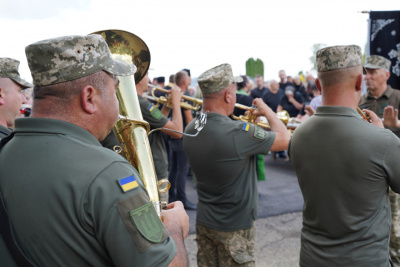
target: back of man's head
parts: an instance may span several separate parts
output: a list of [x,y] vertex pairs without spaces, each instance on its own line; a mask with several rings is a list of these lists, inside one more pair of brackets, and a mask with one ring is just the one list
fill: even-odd
[[186,82],[189,80],[189,76],[187,72],[185,71],[180,71],[175,74],[175,81],[176,85],[177,85],[182,89],[188,89],[186,88],[190,85]]
[[365,74],[365,70],[362,66],[362,56],[360,47],[355,45],[350,45],[346,46],[336,46],[328,47],[318,50],[316,55],[317,63],[318,74],[318,78],[321,83],[322,88],[324,89],[340,84],[347,83],[351,81],[351,79],[361,74],[361,70],[363,69]]

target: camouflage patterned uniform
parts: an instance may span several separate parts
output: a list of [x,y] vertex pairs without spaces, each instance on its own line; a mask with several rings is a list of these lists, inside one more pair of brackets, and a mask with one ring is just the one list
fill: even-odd
[[[359,102],[359,106],[361,109],[365,108],[371,110],[381,118],[383,117],[383,112],[385,107],[390,105],[396,109],[400,109],[400,91],[392,88],[388,84],[386,91],[377,99],[368,92],[362,96]],[[395,266],[400,266],[400,195],[395,193],[389,188],[389,194],[391,206],[392,218],[392,223],[389,247],[390,251],[390,255]],[[384,69],[390,72],[391,61],[379,55],[372,55],[367,58],[365,68],[370,69]],[[393,127],[388,128],[400,138],[400,129]]]
[[[215,112],[210,112],[207,117],[207,124],[196,138],[183,137],[185,152],[197,179],[197,189],[199,200],[197,208],[196,227],[196,239],[198,246],[197,262],[199,267],[212,266],[255,266],[255,227],[254,222],[257,218],[258,198],[256,163],[256,154],[267,154],[275,139],[275,132],[267,132],[253,124],[231,120],[228,116]],[[224,64],[206,71],[198,77],[198,81],[204,97],[207,98],[209,94],[217,93],[239,80],[233,77],[230,65]],[[192,121],[184,131],[188,133],[194,133],[195,121]]]
[[[176,250],[175,243],[158,217],[140,177],[137,171],[123,158],[114,152],[102,147],[97,139],[87,130],[77,125],[63,120],[35,117],[16,119],[15,136],[2,149],[0,155],[0,186],[14,229],[16,240],[29,259],[39,266],[167,266],[175,256]],[[134,65],[113,60],[105,40],[99,35],[69,36],[46,40],[29,45],[26,49],[29,64],[35,85],[35,90],[45,90],[47,86],[74,80],[103,70],[111,74],[125,76],[134,74]],[[9,251],[0,244],[0,257],[2,266],[13,266]],[[23,168],[20,165],[20,158],[28,158]],[[111,92],[113,88],[109,85],[106,92]],[[56,89],[63,90],[62,86]]]
[[[319,106],[313,116],[296,129],[289,144],[289,153],[297,176],[304,200],[303,223],[301,235],[300,266],[352,266],[385,267],[389,266],[390,207],[388,193],[389,185],[395,192],[400,192],[400,166],[398,162],[400,155],[400,141],[392,132],[370,124],[361,119],[354,107],[341,106],[339,104],[328,106]],[[352,81],[361,77],[361,49],[357,46],[335,46],[317,51],[318,75],[327,79],[342,78],[347,68],[359,67],[360,71]],[[342,93],[350,95],[355,93],[355,83],[353,87],[343,88]],[[327,100],[338,100],[333,95],[325,94]],[[326,91],[335,89],[322,87],[322,97]],[[311,162],[316,163],[311,167],[307,166]],[[334,70],[343,70],[339,74]]]
[[[18,69],[20,63],[17,60],[9,58],[0,58],[0,78],[8,78],[12,80],[19,85],[22,89],[26,89],[27,88],[32,87],[32,85],[21,78],[19,74]],[[12,130],[13,129],[6,127],[10,125],[1,125],[0,123],[0,139],[1,139],[7,136],[12,133]],[[14,101],[19,101],[19,103],[13,102],[12,106],[20,105],[24,104],[23,103],[22,99],[12,98],[10,99]],[[0,113],[0,117],[6,121],[7,124],[7,119]],[[10,116],[10,112],[8,111],[7,110],[8,116]],[[8,118],[13,120],[16,118]],[[6,88],[2,88],[3,91]],[[7,106],[10,107],[10,104]],[[6,101],[10,101],[10,100],[6,100]]]

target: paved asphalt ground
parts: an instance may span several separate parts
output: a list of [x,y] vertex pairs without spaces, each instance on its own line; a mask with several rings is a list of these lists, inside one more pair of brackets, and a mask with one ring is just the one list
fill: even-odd
[[[257,245],[256,266],[281,267],[285,267],[298,266],[300,243],[300,233],[302,221],[301,214],[303,203],[302,197],[295,173],[291,164],[280,159],[273,160],[271,155],[265,155],[264,160],[267,180],[258,182],[259,190],[259,218],[256,222],[257,240]],[[187,211],[190,219],[190,228],[189,235],[185,242],[188,251],[191,267],[197,267],[196,259],[197,247],[195,239],[195,229],[196,211]],[[189,179],[186,186],[188,199],[194,203],[197,203],[197,195],[194,183]]]

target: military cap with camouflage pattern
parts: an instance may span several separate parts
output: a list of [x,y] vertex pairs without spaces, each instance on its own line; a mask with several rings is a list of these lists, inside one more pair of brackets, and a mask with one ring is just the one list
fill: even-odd
[[45,86],[69,81],[90,75],[102,70],[118,76],[125,76],[133,74],[137,69],[134,65],[114,60],[106,42],[101,35],[94,34],[85,36],[67,36],[49,39],[37,42],[30,45],[25,48],[26,55],[31,73],[35,86]]
[[20,62],[17,60],[10,58],[0,58],[0,78],[9,78],[21,86],[25,89],[34,86],[20,77],[18,70]]
[[389,71],[390,71],[391,62],[390,60],[378,55],[372,55],[366,59],[367,63],[365,66],[365,68],[374,69],[385,69]]
[[[362,59],[361,48],[356,45],[350,45],[346,46],[334,46],[328,47],[318,50],[316,54],[317,66],[318,72],[324,72],[336,70],[340,69],[344,69],[358,66],[362,66]],[[364,75],[367,71],[363,68]]]
[[197,81],[198,81],[201,90],[203,94],[210,94],[218,92],[224,89],[232,83],[241,82],[244,80],[240,77],[234,77],[232,71],[231,64],[222,64],[206,71],[199,76]]

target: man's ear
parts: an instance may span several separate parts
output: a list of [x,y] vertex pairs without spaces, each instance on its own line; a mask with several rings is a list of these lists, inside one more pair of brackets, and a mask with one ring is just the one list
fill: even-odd
[[224,99],[226,103],[231,103],[232,99],[232,94],[231,90],[226,90],[224,95]]
[[364,75],[360,74],[357,76],[356,83],[356,91],[360,91],[362,90],[362,86],[363,76]]
[[0,88],[0,105],[4,105],[5,104],[4,97],[4,89]]
[[390,71],[387,71],[385,72],[386,76],[386,80],[388,80],[389,79],[391,74]]
[[95,88],[89,85],[87,85],[82,89],[80,97],[81,97],[81,101],[82,109],[88,113],[90,114],[94,114],[96,112],[97,108],[96,95],[97,97],[98,93]]
[[315,84],[320,93],[322,93],[321,89],[321,85],[319,80],[317,77],[315,80]]

